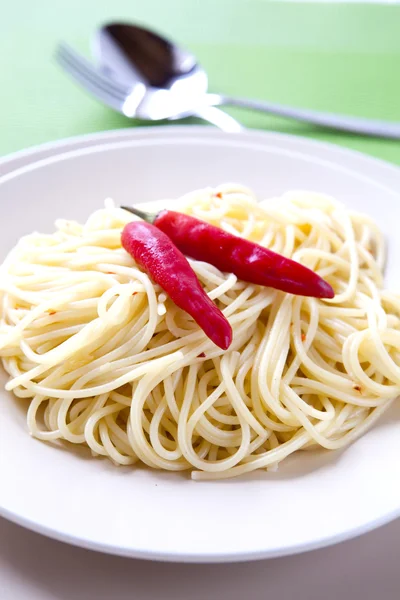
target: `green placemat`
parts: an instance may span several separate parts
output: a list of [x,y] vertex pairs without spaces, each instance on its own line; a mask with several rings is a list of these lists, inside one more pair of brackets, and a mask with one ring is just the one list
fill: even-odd
[[[319,109],[400,121],[400,6],[379,5],[273,2],[265,0],[99,0],[39,0],[32,2],[17,0],[2,7],[0,26],[0,155],[35,144],[79,134],[138,125],[104,107],[73,85],[52,61],[51,54],[57,41],[64,38],[84,52],[89,53],[89,38],[96,26],[106,21],[124,19],[143,23],[164,32],[193,50],[208,72],[211,90]],[[374,139],[328,131],[296,122],[236,109],[229,111],[248,127],[286,132],[333,142],[400,164],[400,141]]]

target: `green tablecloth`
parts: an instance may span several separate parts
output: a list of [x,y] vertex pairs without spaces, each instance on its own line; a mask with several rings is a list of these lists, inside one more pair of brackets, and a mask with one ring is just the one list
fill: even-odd
[[[2,5],[0,21],[0,155],[32,145],[72,135],[138,125],[102,106],[70,82],[52,61],[51,55],[57,41],[64,38],[84,52],[89,52],[89,38],[96,26],[105,21],[127,19],[157,28],[193,50],[208,72],[211,90],[266,99],[288,104],[400,121],[400,6],[379,5],[273,2],[262,0],[9,0]],[[229,111],[248,127],[277,130],[333,142],[400,164],[400,142],[346,135],[256,113],[236,109]]]

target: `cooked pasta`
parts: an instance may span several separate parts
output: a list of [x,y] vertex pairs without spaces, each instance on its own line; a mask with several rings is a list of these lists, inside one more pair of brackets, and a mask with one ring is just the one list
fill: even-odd
[[55,233],[48,235],[35,233],[21,239],[1,266],[0,357],[10,377],[5,389],[28,401],[27,421],[30,434],[43,441],[61,441],[88,446],[94,455],[108,456],[116,465],[131,465],[139,461],[153,468],[175,471],[190,470],[193,479],[221,479],[260,469],[275,469],[284,458],[298,450],[317,446],[332,450],[343,447],[365,432],[400,393],[400,295],[383,288],[384,240],[375,223],[367,216],[351,212],[330,197],[308,192],[291,192],[259,203],[247,188],[230,184],[191,193],[179,200],[179,209],[311,267],[332,285],[336,295],[331,301],[295,296],[244,282],[205,263],[189,261],[208,294],[227,317],[233,329],[233,343],[226,352],[214,345],[187,314],[178,308],[121,247],[121,229],[135,217],[108,202],[106,207],[92,214],[84,225],[73,221],[57,220]]

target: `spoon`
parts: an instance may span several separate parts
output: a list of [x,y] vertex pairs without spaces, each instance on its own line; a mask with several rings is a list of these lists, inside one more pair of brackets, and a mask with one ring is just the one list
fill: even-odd
[[183,107],[196,106],[200,100],[210,106],[231,105],[261,111],[318,125],[361,134],[399,139],[400,135],[400,123],[341,115],[280,105],[262,101],[207,93],[208,85],[207,75],[192,54],[153,32],[141,27],[124,23],[113,23],[104,26],[96,32],[94,40],[94,50],[106,73],[121,81],[135,81],[142,86],[139,94],[137,84],[131,97],[138,117],[152,119],[167,118],[171,116],[170,104],[172,97],[174,106],[179,101]]
[[130,96],[130,110],[139,118],[154,120],[169,118],[173,120],[184,115],[196,116],[213,124],[225,131],[232,132],[242,131],[242,126],[231,116],[202,100],[207,91],[208,85],[206,72],[198,65],[194,56],[184,49],[173,46],[169,41],[146,29],[132,25],[110,24],[96,31],[93,40],[93,51],[98,64],[105,76],[129,85],[132,89]]

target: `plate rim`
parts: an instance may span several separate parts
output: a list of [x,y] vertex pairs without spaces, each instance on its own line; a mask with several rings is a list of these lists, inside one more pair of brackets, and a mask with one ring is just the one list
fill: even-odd
[[400,517],[400,508],[376,520],[330,537],[323,538],[300,544],[293,544],[284,548],[276,549],[234,552],[230,553],[183,553],[176,551],[163,552],[146,550],[132,549],[105,543],[101,543],[85,538],[81,538],[36,522],[16,514],[0,505],[0,517],[36,533],[57,541],[65,543],[71,546],[120,557],[171,563],[190,564],[213,564],[250,562],[297,555],[328,547],[357,538],[389,523]]
[[31,146],[0,156],[0,167],[12,167],[13,161],[26,160],[30,162],[36,162],[35,155],[49,151],[52,155],[67,152],[62,148],[87,143],[89,148],[98,144],[109,143],[107,140],[112,137],[117,142],[121,139],[133,137],[148,137],[154,135],[161,134],[173,137],[180,134],[184,136],[195,133],[209,137],[219,136],[232,139],[241,139],[245,137],[251,139],[269,139],[272,143],[274,140],[300,143],[340,154],[344,154],[363,161],[369,161],[398,175],[400,174],[400,166],[385,160],[354,149],[341,146],[332,142],[322,141],[298,135],[268,130],[248,129],[238,133],[225,132],[205,125],[157,125],[145,127],[114,129],[91,133],[87,133],[54,140]]

